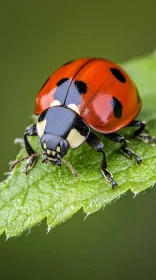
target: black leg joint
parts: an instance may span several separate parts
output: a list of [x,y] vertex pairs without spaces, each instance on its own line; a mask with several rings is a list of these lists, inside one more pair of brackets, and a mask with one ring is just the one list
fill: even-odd
[[24,135],[31,136],[36,136],[37,135],[36,128],[36,124],[34,124],[29,126],[28,126],[25,131]]
[[102,152],[104,148],[104,145],[102,141],[100,141],[100,139],[95,135],[91,132],[90,133],[87,139],[86,140],[87,143],[91,146],[92,146],[93,149],[99,152]]
[[126,146],[127,148],[127,143],[123,135],[121,135],[117,133],[111,133],[109,134],[104,134],[104,136],[112,141],[119,143],[123,143],[125,148]]
[[28,155],[33,155],[31,154],[35,153],[31,146],[30,145],[27,137],[30,136],[35,136],[37,135],[36,128],[36,124],[33,124],[26,128],[24,135],[25,148],[26,148]]
[[[28,154],[30,156],[35,153],[35,152],[31,146],[28,140],[28,136],[35,136],[37,135],[36,128],[36,124],[35,124],[28,126],[25,131],[24,136],[25,147]],[[27,164],[24,169],[24,173],[27,175],[28,174],[28,170],[32,168],[34,165],[36,161],[36,157],[30,157],[30,159],[29,159]]]

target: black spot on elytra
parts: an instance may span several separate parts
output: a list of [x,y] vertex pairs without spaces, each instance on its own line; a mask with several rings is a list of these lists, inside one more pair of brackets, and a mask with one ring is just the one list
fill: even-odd
[[111,104],[113,108],[114,114],[115,117],[119,119],[120,119],[122,115],[122,111],[123,107],[120,101],[115,97],[113,97],[111,101]]
[[60,86],[61,85],[69,79],[67,78],[62,78],[57,84],[57,86]]
[[137,99],[137,100],[139,104],[141,100],[139,94],[137,87],[136,86]]
[[49,80],[51,78],[49,77],[48,77],[44,84],[42,86],[40,90],[44,89],[43,88]]
[[110,69],[112,73],[115,77],[117,80],[118,78],[118,81],[122,82],[120,83],[125,83],[126,81],[126,79],[119,69],[115,68],[110,68]]
[[65,66],[75,61],[73,60],[70,61],[62,65],[63,66]]
[[84,81],[78,81],[78,80],[74,82],[74,84],[78,90],[79,93],[81,94],[85,94],[87,91],[87,87],[86,83],[82,82]]

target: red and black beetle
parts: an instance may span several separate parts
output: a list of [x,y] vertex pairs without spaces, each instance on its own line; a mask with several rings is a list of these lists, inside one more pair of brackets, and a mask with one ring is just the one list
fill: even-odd
[[[60,68],[49,77],[41,89],[37,97],[35,113],[38,117],[37,123],[30,126],[26,129],[24,136],[25,146],[28,154],[29,160],[23,172],[27,174],[28,170],[33,167],[37,155],[28,142],[28,136],[38,136],[40,139],[41,146],[45,155],[43,162],[49,162],[55,165],[61,166],[63,158],[67,153],[69,148],[75,149],[82,145],[85,140],[93,149],[102,154],[103,158],[101,165],[101,170],[107,181],[111,182],[113,188],[117,184],[110,173],[107,169],[107,162],[103,143],[90,129],[95,130],[111,140],[123,144],[120,149],[130,158],[134,157],[138,164],[143,160],[127,147],[127,143],[123,136],[116,132],[125,126],[138,127],[133,136],[145,142],[156,142],[156,139],[147,134],[142,133],[145,127],[145,122],[134,120],[141,108],[141,101],[136,87],[134,83],[121,67],[110,61],[104,59],[94,58],[84,58],[67,63]],[[20,160],[13,165],[12,168],[17,164]]]

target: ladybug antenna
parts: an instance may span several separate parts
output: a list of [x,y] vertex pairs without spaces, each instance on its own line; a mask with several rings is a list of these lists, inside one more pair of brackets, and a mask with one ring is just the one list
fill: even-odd
[[32,154],[31,156],[27,156],[21,159],[14,162],[10,165],[10,170],[13,170],[16,165],[25,160],[36,157],[42,155],[46,154],[45,151],[44,152],[36,153]]
[[[31,156],[27,156],[21,159],[14,162],[10,165],[10,170],[13,170],[14,169],[16,165],[25,160],[29,160],[28,159],[36,157],[42,155],[46,154],[46,153],[44,150],[43,152],[37,153],[32,154]],[[78,177],[78,174],[72,166],[73,165],[70,165],[67,161],[62,158],[63,159],[61,159],[64,164],[68,166],[74,176],[74,177]]]
[[70,163],[68,162],[62,158],[61,159],[64,164],[68,166],[68,167],[71,171],[75,178],[78,177],[78,174],[72,166],[73,165],[68,164]]

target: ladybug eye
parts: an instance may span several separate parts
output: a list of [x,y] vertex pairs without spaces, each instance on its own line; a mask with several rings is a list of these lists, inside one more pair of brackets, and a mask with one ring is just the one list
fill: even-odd
[[64,139],[63,138],[60,142],[60,150],[59,148],[60,151],[58,152],[61,152],[61,156],[65,156],[63,155],[67,154],[67,152],[69,148],[69,143]]
[[119,69],[115,68],[110,68],[110,69],[112,73],[115,77],[117,80],[118,78],[118,81],[122,82],[120,83],[125,83],[126,81],[126,79]]

